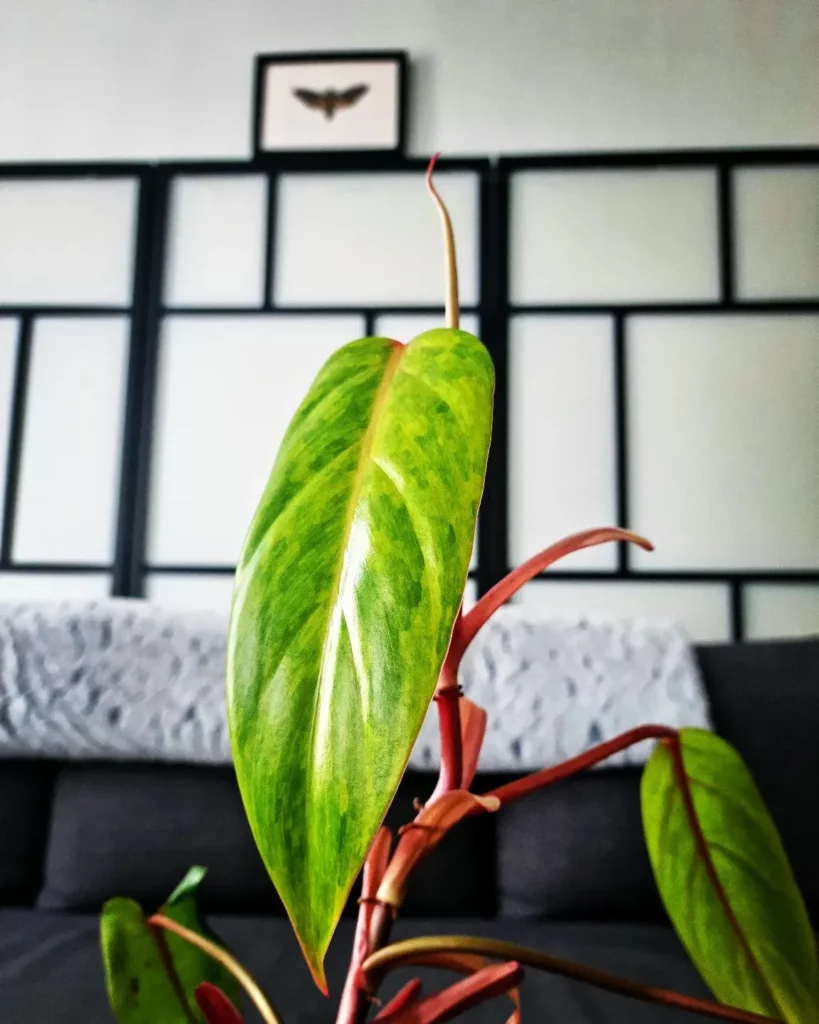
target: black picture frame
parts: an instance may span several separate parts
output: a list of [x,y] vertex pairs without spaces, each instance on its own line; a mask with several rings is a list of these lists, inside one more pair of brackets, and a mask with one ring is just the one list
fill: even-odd
[[[269,161],[288,166],[297,166],[304,163],[314,164],[317,158],[332,157],[335,166],[348,162],[352,164],[363,159],[387,163],[400,159],[405,152],[408,114],[408,76],[409,60],[407,50],[362,50],[341,52],[321,51],[268,53],[256,55],[254,63],[254,87],[252,136],[254,160]],[[265,90],[268,67],[279,65],[320,64],[351,64],[363,62],[395,64],[397,71],[396,121],[397,127],[396,144],[391,147],[342,149],[338,148],[322,149],[317,148],[271,149],[264,146],[263,137],[265,110]]]

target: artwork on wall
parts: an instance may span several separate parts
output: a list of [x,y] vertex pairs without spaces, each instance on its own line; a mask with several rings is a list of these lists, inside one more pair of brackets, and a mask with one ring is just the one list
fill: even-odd
[[256,59],[254,116],[254,152],[256,156],[267,154],[332,153],[402,154],[405,145],[407,55],[402,51],[366,51],[346,53],[261,54]]

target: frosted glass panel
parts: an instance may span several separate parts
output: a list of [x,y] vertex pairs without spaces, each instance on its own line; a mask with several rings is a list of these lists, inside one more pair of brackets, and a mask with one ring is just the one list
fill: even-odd
[[745,590],[745,632],[748,637],[754,639],[819,635],[819,586],[801,585],[766,585],[749,585]]
[[125,317],[40,320],[35,326],[23,442],[23,453],[13,555],[19,561],[75,561],[108,562],[113,556],[123,413],[123,397],[129,322]]
[[4,510],[5,500],[7,460],[11,413],[13,397],[13,386],[17,346],[16,342],[19,326],[14,319],[0,317],[0,522]]
[[128,304],[131,300],[137,189],[133,181],[72,180],[68,181],[0,181],[0,302],[24,304]]
[[[422,174],[401,174],[285,175],[280,179],[275,274],[275,299],[280,304],[440,304],[444,302],[443,254],[439,216],[426,191]],[[466,305],[477,303],[478,182],[475,174],[439,172],[435,181],[450,210],[458,245],[461,302]]]
[[[405,342],[411,341],[415,336],[428,330],[445,326],[443,316],[413,315],[384,315],[375,319],[375,336],[382,336]],[[476,314],[463,314],[460,318],[460,325],[463,330],[473,334],[479,337],[479,321]]]
[[217,612],[227,617],[229,613],[233,586],[233,574],[217,575],[166,575],[158,573],[150,573],[146,578],[146,597],[151,601],[165,608],[197,611],[201,610]]
[[148,551],[150,561],[168,564],[234,564],[287,425],[325,359],[342,344],[363,334],[361,317],[267,316],[169,317],[164,324],[161,345]]
[[0,574],[0,601],[39,601],[94,600],[110,596],[110,576],[103,574],[59,573],[33,573],[12,572]]
[[657,568],[754,569],[814,568],[819,562],[819,317],[759,316],[647,317],[634,319],[628,327],[631,495],[633,527],[656,543],[655,554],[634,552],[635,565]]
[[543,609],[544,615],[564,619],[582,616],[604,620],[641,618],[681,623],[694,641],[718,641],[730,638],[728,589],[720,584],[632,583],[552,583],[534,580],[519,591],[518,600],[529,606]]
[[[613,349],[611,320],[606,317],[566,317],[518,316],[510,322],[510,555],[516,565],[551,543],[583,528],[614,523],[616,518],[614,448]],[[579,552],[559,564],[565,568],[613,568],[617,555],[613,545]]]
[[259,306],[263,302],[267,195],[267,179],[262,176],[219,176],[178,178],[173,185],[169,234],[169,252],[165,302],[170,305],[225,306]]
[[716,185],[713,171],[648,171],[521,172],[512,178],[510,268],[512,301],[519,303],[546,303],[652,301],[716,298],[718,291]]
[[736,211],[737,249],[737,291],[742,298],[793,298],[819,296],[819,168],[746,169],[736,172],[734,180]]

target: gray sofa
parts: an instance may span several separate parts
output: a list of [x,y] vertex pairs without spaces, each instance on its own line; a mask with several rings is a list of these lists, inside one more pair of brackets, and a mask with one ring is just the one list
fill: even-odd
[[[0,1021],[4,1024],[93,1024],[110,1021],[97,942],[97,914],[103,901],[114,894],[134,896],[148,909],[159,905],[191,863],[210,866],[202,895],[214,928],[258,976],[289,1023],[333,1020],[334,1008],[312,985],[289,926],[252,844],[230,768],[166,764],[94,763],[0,760]],[[544,791],[493,816],[471,819],[450,835],[414,875],[404,913],[393,934],[464,933],[505,937],[643,981],[706,995],[669,927],[657,896],[642,843],[639,814],[639,768],[618,768],[592,772]],[[696,651],[716,729],[745,756],[779,826],[814,924],[819,920],[819,817],[815,812],[819,781],[819,639],[701,647]],[[523,987],[523,1020],[573,1024],[635,1024],[690,1019],[686,1013],[639,1004],[571,982],[529,972]],[[332,997],[339,995],[351,943],[355,892],[327,960]],[[434,776],[421,772],[407,773],[387,821],[398,825],[412,817],[412,798],[428,795]],[[490,1003],[469,1015],[475,1021],[504,1021],[507,1007]],[[496,785],[501,777],[481,776],[476,791]],[[387,987],[394,989],[407,975],[394,975]]]

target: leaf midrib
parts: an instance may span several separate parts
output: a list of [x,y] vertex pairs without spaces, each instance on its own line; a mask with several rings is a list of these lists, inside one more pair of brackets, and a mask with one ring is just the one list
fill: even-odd
[[683,749],[681,745],[676,753],[671,753],[672,763],[679,773],[681,794],[684,812],[689,819],[695,847],[703,867],[716,893],[717,900],[753,971],[779,1013],[785,1018],[785,1014],[777,995],[761,967],[754,949],[728,898],[723,881],[718,872],[711,853],[710,843],[700,824],[692,791],[700,783],[694,776],[689,774],[683,755]]
[[[360,457],[350,492],[343,529],[340,538],[338,562],[331,590],[332,598],[329,604],[325,624],[322,630],[323,641],[322,656],[319,666],[307,751],[307,762],[312,766],[315,756],[315,747],[318,713],[327,647],[327,635],[333,616],[343,576],[349,538],[365,474],[367,464],[370,460],[375,438],[379,428],[390,386],[401,359],[408,347],[396,341],[391,355],[385,366],[373,404],[370,420],[361,443]],[[306,818],[310,823],[315,819],[309,810],[313,798],[313,788],[309,786],[305,789]],[[312,848],[312,840],[306,844],[305,857],[309,859]],[[311,877],[308,866],[306,876]]]

